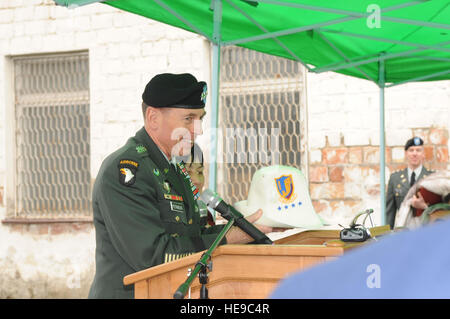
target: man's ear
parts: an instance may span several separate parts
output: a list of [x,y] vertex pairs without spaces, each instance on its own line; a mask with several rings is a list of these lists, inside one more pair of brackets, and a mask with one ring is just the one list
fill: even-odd
[[150,128],[154,130],[158,128],[159,126],[161,115],[161,111],[158,109],[151,107],[147,107],[146,111],[145,112],[145,120],[147,124]]

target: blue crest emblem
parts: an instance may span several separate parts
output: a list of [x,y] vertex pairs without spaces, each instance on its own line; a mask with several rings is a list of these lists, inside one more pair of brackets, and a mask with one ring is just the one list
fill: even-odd
[[421,142],[419,137],[414,137],[413,141],[414,143],[414,145],[418,146],[422,143]]
[[291,197],[294,191],[294,186],[293,182],[292,175],[283,175],[278,178],[274,178],[277,186],[277,190],[281,197],[287,200],[289,200]]

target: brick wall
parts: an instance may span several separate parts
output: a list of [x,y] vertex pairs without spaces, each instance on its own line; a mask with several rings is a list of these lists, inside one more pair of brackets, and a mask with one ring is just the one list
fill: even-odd
[[[309,176],[311,195],[315,209],[320,213],[328,210],[335,211],[344,206],[351,210],[363,209],[364,198],[380,196],[379,177],[379,146],[347,146],[343,143],[338,146],[330,146],[328,142],[326,146],[316,151],[321,153],[310,162]],[[430,128],[428,129],[411,129],[411,135],[423,137],[425,144],[425,167],[436,170],[446,170],[449,162],[448,143],[448,128]],[[385,150],[386,169],[390,172],[405,168],[404,145],[387,146]]]
[[[373,208],[375,212],[375,224],[381,223],[380,185],[379,120],[379,89],[372,83],[337,74],[308,74],[309,173],[310,191],[315,210],[332,223],[349,223],[355,214],[367,208]],[[404,143],[413,136],[421,136],[425,142],[425,166],[434,169],[450,169],[449,152],[450,106],[450,81],[425,83],[411,83],[385,90],[385,135],[386,145],[385,152],[386,170],[385,175],[387,184],[391,172],[405,167],[404,154]]]

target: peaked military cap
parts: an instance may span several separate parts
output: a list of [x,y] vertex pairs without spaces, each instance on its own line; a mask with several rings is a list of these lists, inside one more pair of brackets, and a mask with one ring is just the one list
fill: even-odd
[[409,147],[414,146],[420,146],[424,144],[423,140],[419,137],[413,137],[406,142],[405,147],[405,151],[408,150]]
[[205,106],[207,93],[207,84],[202,81],[199,82],[193,75],[188,73],[180,74],[162,73],[164,74],[159,74],[152,78],[146,86],[142,96],[144,103],[150,106],[158,108],[170,107],[194,109],[202,108]]

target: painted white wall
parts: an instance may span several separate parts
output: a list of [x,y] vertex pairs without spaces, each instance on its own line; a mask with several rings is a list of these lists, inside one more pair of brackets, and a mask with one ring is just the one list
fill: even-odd
[[[17,55],[88,50],[90,67],[90,88],[91,172],[94,180],[102,161],[106,156],[120,146],[143,125],[141,109],[141,94],[146,84],[154,75],[164,72],[180,73],[190,72],[200,79],[206,79],[209,83],[209,47],[203,39],[196,35],[129,13],[123,12],[103,4],[95,4],[71,10],[56,6],[50,0],[18,1],[0,1],[0,188],[3,202],[0,206],[0,221],[6,217],[6,197],[12,195],[4,192],[7,187],[6,173],[13,165],[5,160],[7,152],[5,141],[10,131],[6,119],[6,112],[12,110],[12,105],[5,105],[12,92],[5,87],[11,84],[7,67],[8,57]],[[94,272],[95,233],[92,225],[83,225],[78,228],[65,225],[44,226],[40,225],[23,225],[0,224],[0,298],[86,298]]]
[[[102,161],[106,156],[120,146],[143,125],[140,106],[142,90],[151,77],[160,72],[190,72],[200,79],[206,79],[209,84],[211,75],[209,46],[201,37],[133,14],[120,11],[106,5],[96,4],[71,10],[55,6],[51,0],[0,0],[0,195],[4,198],[0,204],[0,221],[6,217],[7,173],[12,166],[7,160],[6,138],[11,134],[6,119],[10,104],[8,57],[17,55],[88,50],[90,63],[91,157],[91,175],[94,180]],[[55,225],[48,228],[36,225],[27,226],[0,224],[0,298],[86,298],[94,271],[95,236],[92,225],[78,227]],[[308,130],[306,143],[311,164],[322,161],[321,148],[325,147],[327,140],[329,146],[371,146],[379,146],[379,115],[378,88],[372,83],[333,73],[307,74]],[[412,128],[436,126],[450,128],[450,81],[409,84],[386,90],[386,141],[389,146],[403,145]],[[361,193],[360,184],[378,184],[379,178],[372,173],[363,176],[358,170],[353,177],[356,181],[347,185],[346,193],[361,196],[365,205],[379,210],[379,198]],[[345,217],[350,208],[343,203],[333,210],[329,209],[325,212],[337,221]],[[395,159],[402,160],[402,151],[396,150]],[[209,122],[209,113],[204,121]]]

